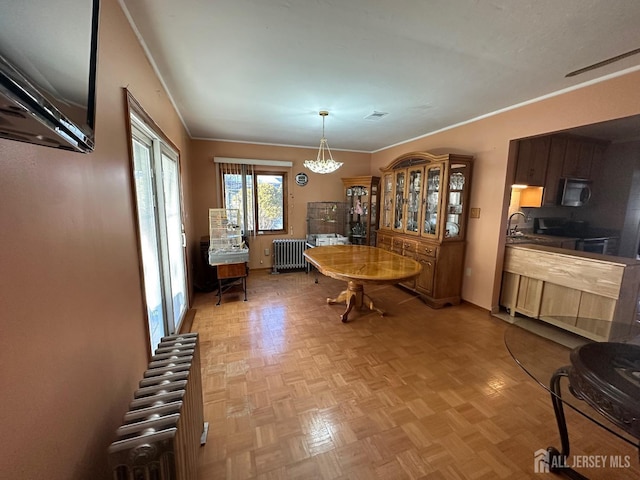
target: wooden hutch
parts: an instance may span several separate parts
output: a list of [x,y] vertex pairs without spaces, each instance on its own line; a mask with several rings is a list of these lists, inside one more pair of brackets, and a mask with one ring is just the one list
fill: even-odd
[[425,152],[411,152],[398,157],[385,168],[381,168],[382,174],[380,191],[381,199],[379,227],[376,246],[396,253],[413,258],[423,265],[422,273],[414,279],[401,283],[407,288],[418,293],[429,306],[439,308],[448,304],[455,305],[460,303],[465,249],[465,242],[473,156],[451,154],[435,155]]

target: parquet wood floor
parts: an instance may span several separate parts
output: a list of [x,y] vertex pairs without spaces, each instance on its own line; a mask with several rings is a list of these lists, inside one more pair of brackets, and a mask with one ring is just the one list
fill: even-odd
[[[340,322],[341,305],[327,305],[324,301],[344,288],[343,283],[320,275],[318,284],[314,283],[315,276],[299,272],[271,275],[266,271],[251,271],[248,280],[248,302],[242,302],[242,295],[226,294],[217,308],[215,293],[197,294],[195,301],[196,314],[191,330],[200,332],[205,415],[210,426],[208,439],[199,456],[199,480],[228,479],[385,479],[472,480],[560,478],[552,474],[534,473],[534,451],[559,443],[549,395],[516,365],[504,347],[503,336],[507,324],[468,304],[433,311],[411,294],[395,286],[369,286],[365,289],[388,314],[384,317],[369,311],[353,312],[347,325]],[[632,468],[584,468],[579,471],[593,479],[640,479],[638,452],[570,410],[567,415],[573,455],[630,455]]]

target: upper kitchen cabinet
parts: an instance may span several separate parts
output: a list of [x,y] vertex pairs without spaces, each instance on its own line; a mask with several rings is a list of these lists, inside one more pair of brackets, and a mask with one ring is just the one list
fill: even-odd
[[375,176],[360,176],[354,177],[342,178],[347,206],[348,231],[350,243],[358,245],[376,245],[375,233],[378,227],[377,225],[379,202],[380,197],[378,191],[380,178]]
[[424,152],[413,152],[399,157],[382,170],[380,226],[377,241],[378,246],[419,261],[424,268],[417,278],[402,284],[418,293],[428,305],[435,307],[459,303],[462,278],[469,196],[471,181],[472,157],[461,155],[434,155]]
[[547,175],[545,181],[542,202],[542,206],[553,206],[558,204],[558,190],[562,173],[564,158],[567,145],[567,137],[553,136],[551,140],[547,170]]
[[591,179],[591,166],[595,147],[595,143],[575,138],[567,138],[566,149],[563,161],[561,177],[565,178],[586,179]]
[[514,183],[517,184],[532,186],[545,186],[545,182],[551,142],[551,138],[548,136],[524,139],[518,142],[518,150],[516,171]]
[[516,170],[513,184],[522,184],[532,186],[544,186],[544,191],[542,201],[542,206],[551,206],[558,205],[558,189],[563,178],[590,180],[592,175],[592,166],[599,162],[605,151],[607,143],[600,140],[563,134],[557,134],[519,140]]

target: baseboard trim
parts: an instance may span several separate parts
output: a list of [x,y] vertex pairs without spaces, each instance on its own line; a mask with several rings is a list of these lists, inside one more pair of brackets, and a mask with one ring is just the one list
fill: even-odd
[[190,333],[191,330],[195,316],[197,310],[192,308],[192,309],[187,310],[183,322],[182,321],[178,334]]

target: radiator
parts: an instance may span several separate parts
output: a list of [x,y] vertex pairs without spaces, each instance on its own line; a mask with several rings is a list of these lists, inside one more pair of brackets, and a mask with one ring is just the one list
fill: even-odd
[[198,333],[182,334],[162,338],[141,381],[122,423],[116,432],[116,439],[108,449],[110,466],[114,480],[191,480],[197,478],[197,464],[199,448],[206,440],[208,425],[203,418],[203,402]]
[[274,259],[272,273],[275,274],[279,273],[277,270],[306,268],[307,266],[303,253],[306,248],[306,239],[275,239],[273,242],[273,251]]

